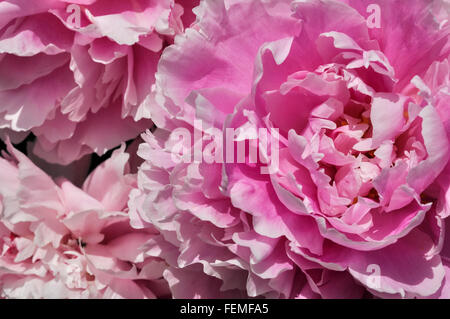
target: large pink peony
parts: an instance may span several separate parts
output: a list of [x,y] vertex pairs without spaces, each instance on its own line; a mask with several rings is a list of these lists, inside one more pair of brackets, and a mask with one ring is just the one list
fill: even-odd
[[[139,188],[131,192],[130,211],[133,226],[139,228],[156,226],[180,254],[165,273],[175,297],[223,296],[225,292],[240,296],[295,297],[363,297],[365,292],[380,297],[450,297],[450,245],[444,231],[450,214],[449,165],[450,112],[449,11],[442,1],[335,0],[273,1],[240,0],[228,1],[204,0],[195,10],[198,20],[164,52],[157,71],[156,104],[150,107],[152,118],[159,128],[154,134],[147,133],[139,154],[145,159],[138,176]],[[235,151],[250,139],[258,143],[262,156],[277,164],[270,174],[262,174],[262,162],[253,163],[248,154],[244,161],[198,162],[181,160],[169,132],[182,127],[193,134],[195,119],[202,121],[205,138],[201,150],[225,156],[232,150],[212,144],[211,127],[223,131],[224,140],[228,129],[234,128]],[[265,142],[252,134],[260,129],[278,128],[279,134],[269,135]],[[208,280],[192,289],[192,276],[215,277],[212,285]],[[370,16],[375,4],[381,15]],[[278,145],[276,152],[267,150],[267,145]],[[187,146],[196,148],[192,140]]]
[[154,75],[161,52],[166,42],[170,43],[175,35],[183,31],[183,27],[192,21],[191,10],[196,1],[153,0],[48,0],[42,1],[12,0],[1,0],[0,8],[0,129],[18,140],[31,131],[38,137],[34,152],[49,162],[67,164],[89,153],[96,152],[100,155],[124,141],[133,138],[150,126],[148,105],[152,100],[151,88],[155,81]]
[[10,155],[0,161],[0,297],[9,298],[153,298],[170,296],[167,284],[161,277],[167,265],[159,256],[161,252],[158,242],[161,241],[157,231],[150,228],[140,231],[132,229],[129,224],[127,201],[129,192],[136,185],[136,176],[128,173],[128,154],[123,152],[123,148],[115,151],[110,159],[96,169],[85,182],[81,190],[66,180],[54,181],[38,168],[23,154],[9,146]]

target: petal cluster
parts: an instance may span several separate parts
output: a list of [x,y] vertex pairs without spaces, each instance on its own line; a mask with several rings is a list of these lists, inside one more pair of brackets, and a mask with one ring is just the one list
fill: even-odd
[[8,298],[147,298],[166,297],[170,295],[167,284],[161,277],[167,264],[153,247],[158,247],[159,236],[157,231],[149,229],[138,231],[130,227],[128,214],[127,201],[129,192],[136,184],[135,176],[128,173],[127,162],[129,155],[121,149],[117,150],[107,162],[100,166],[90,175],[81,189],[66,180],[54,181],[17,150],[9,146],[10,156],[5,159],[0,159],[0,177],[2,181],[0,188],[0,202],[2,210],[0,222],[0,285],[1,297]]
[[[103,0],[70,1],[54,0],[31,4],[27,1],[12,1],[8,0],[0,2],[0,99],[3,103],[0,107],[2,135],[8,134],[17,142],[31,132],[38,137],[33,151],[39,156],[52,163],[67,164],[95,151],[99,156],[124,141],[134,138],[151,125],[148,112],[148,105],[152,100],[151,88],[155,81],[154,75],[162,49],[190,22],[189,11],[196,2],[192,1],[183,8],[182,4],[169,0],[149,0],[115,1]],[[185,9],[188,17],[181,19]]]
[[[165,276],[181,287],[184,270],[193,269],[222,281],[218,292],[234,291],[230,284],[241,280],[240,293],[248,296],[291,297],[361,297],[367,294],[379,297],[446,297],[448,258],[445,230],[448,215],[449,115],[449,38],[448,9],[439,1],[377,2],[383,13],[379,27],[369,28],[366,10],[372,1],[305,1],[203,1],[195,10],[198,20],[163,53],[156,76],[157,103],[150,107],[158,131],[145,134],[139,154],[145,160],[138,175],[138,189],[132,192],[132,225],[139,228],[155,225],[170,243],[179,249],[179,257]],[[182,155],[176,141],[179,128],[190,133]],[[194,154],[198,149],[222,160],[210,162],[203,161]],[[251,148],[259,150],[260,161],[252,159]],[[188,297],[192,290],[177,291],[177,297]],[[227,144],[228,130],[233,131],[231,147]],[[243,158],[236,157],[237,150],[247,150]],[[203,133],[201,140],[194,137],[197,132]],[[257,135],[260,130],[266,132],[265,138]]]

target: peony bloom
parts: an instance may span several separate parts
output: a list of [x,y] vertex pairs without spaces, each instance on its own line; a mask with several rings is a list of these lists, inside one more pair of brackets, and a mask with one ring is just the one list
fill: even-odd
[[[158,61],[165,42],[171,42],[174,36],[183,31],[183,24],[191,22],[190,11],[196,1],[150,0],[83,0],[65,1],[61,0],[39,1],[22,1],[0,0],[0,101],[0,129],[18,140],[31,131],[38,137],[34,151],[37,155],[52,163],[67,164],[89,153],[95,152],[100,155],[124,141],[133,138],[150,126],[148,105],[152,100],[151,90]],[[183,17],[184,10],[188,14]]]
[[150,228],[140,231],[130,228],[126,205],[129,192],[135,186],[136,180],[135,176],[128,173],[128,154],[124,153],[122,148],[114,152],[112,157],[94,171],[85,182],[81,190],[66,180],[53,181],[20,152],[9,146],[10,156],[0,159],[0,296],[6,298],[153,298],[170,296],[167,285],[161,276],[167,264],[157,256],[160,254],[158,233]]
[[[204,0],[195,10],[198,20],[163,53],[156,76],[156,104],[149,111],[159,130],[145,135],[139,153],[145,161],[138,175],[138,187],[130,195],[131,224],[137,228],[156,227],[179,252],[178,258],[165,273],[175,297],[192,297],[188,271],[215,278],[215,284],[196,287],[198,297],[237,291],[241,295],[291,298],[330,297],[450,297],[450,247],[444,230],[450,213],[449,114],[449,11],[442,1],[334,0],[270,1],[244,0],[226,1]],[[247,153],[243,161],[221,161],[214,163],[180,160],[169,131],[182,127],[191,133],[202,130],[205,137],[201,150],[226,155],[250,140],[276,169],[262,174],[263,161],[253,162]],[[225,140],[227,129],[233,129],[234,147],[220,150],[222,144],[211,146],[211,128],[221,131]],[[369,24],[369,4],[379,9],[379,20]],[[253,133],[261,129],[269,133],[266,140],[256,139]],[[194,126],[194,119],[203,121],[203,129]],[[276,152],[268,150],[268,145],[278,145]],[[191,141],[188,147],[195,148],[198,141]]]

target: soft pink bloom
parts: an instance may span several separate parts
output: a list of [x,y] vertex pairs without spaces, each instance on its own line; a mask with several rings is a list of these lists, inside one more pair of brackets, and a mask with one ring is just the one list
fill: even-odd
[[[184,23],[191,23],[190,12],[196,1],[192,1],[183,9],[184,1],[164,0],[75,0],[71,1],[57,0],[36,1],[18,0],[0,1],[0,120],[0,128],[19,135],[16,139],[31,131],[38,137],[34,152],[51,163],[67,164],[89,153],[95,152],[100,155],[124,141],[133,138],[151,126],[148,104],[152,101],[151,88],[155,81],[154,74],[165,41],[170,43],[175,35],[183,31]],[[182,19],[185,9],[188,17]]]
[[9,146],[10,155],[0,159],[0,296],[7,298],[153,298],[170,296],[167,284],[161,277],[167,265],[159,256],[160,252],[158,232],[151,228],[139,231],[132,229],[129,224],[127,201],[130,190],[136,185],[136,176],[128,173],[128,154],[123,152],[123,147],[113,153],[112,157],[96,169],[88,178],[81,189],[76,187],[65,179],[54,181],[36,166],[23,154]]
[[[157,73],[156,104],[149,109],[158,128],[154,135],[147,134],[139,152],[145,160],[138,175],[139,188],[131,192],[130,211],[133,227],[157,227],[169,242],[180,250],[178,258],[165,273],[175,297],[191,297],[189,278],[183,271],[188,269],[221,280],[222,286],[197,287],[200,298],[219,292],[238,290],[243,295],[276,297],[362,297],[365,289],[377,297],[444,297],[449,295],[448,282],[450,247],[444,234],[450,212],[449,115],[449,11],[441,1],[335,0],[277,1],[225,1],[205,0],[195,10],[198,20],[163,53]],[[271,174],[260,174],[261,164],[241,163],[212,164],[202,163],[174,163],[169,132],[179,126],[191,130],[195,118],[218,129],[233,128],[243,135],[250,128],[279,128],[280,136],[269,136],[270,143],[279,143],[279,169]],[[366,8],[373,3],[381,8],[380,28],[368,28]]]

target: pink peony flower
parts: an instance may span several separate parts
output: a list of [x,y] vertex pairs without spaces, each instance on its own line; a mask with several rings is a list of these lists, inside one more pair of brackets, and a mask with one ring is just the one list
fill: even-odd
[[159,236],[156,230],[149,228],[141,231],[130,228],[126,205],[129,192],[135,185],[137,177],[128,173],[128,156],[123,147],[113,153],[112,157],[96,169],[85,182],[81,190],[66,180],[53,181],[21,153],[9,145],[8,149],[11,155],[0,159],[0,257],[0,296],[6,298],[153,298],[171,296],[166,283],[162,278],[163,270],[168,266],[159,256]]
[[[216,278],[217,284],[196,287],[198,298],[237,290],[241,295],[277,297],[362,297],[365,290],[378,297],[449,297],[449,243],[444,231],[450,214],[449,113],[449,36],[448,9],[441,1],[333,0],[280,1],[204,1],[195,10],[198,20],[164,52],[156,76],[156,104],[150,107],[152,118],[159,128],[154,135],[147,133],[139,152],[145,161],[138,174],[138,187],[130,195],[131,224],[137,228],[156,227],[179,252],[178,258],[165,273],[175,297],[192,297],[189,271]],[[250,138],[277,168],[269,174],[261,173],[262,162],[253,163],[247,153],[244,161],[210,163],[176,160],[179,154],[170,135],[171,129],[184,128],[194,135],[194,119],[226,133],[226,129],[234,129],[234,151]],[[251,133],[263,129],[271,133],[277,127],[279,134],[269,135],[267,145],[279,145],[276,152],[268,151],[261,139],[257,140]],[[205,138],[201,149],[225,156],[231,152]],[[368,6],[375,3],[381,11],[376,26],[368,22]],[[208,138],[211,130],[203,129]],[[195,148],[192,139],[188,146]]]
[[[31,131],[38,137],[34,152],[51,163],[67,164],[89,153],[95,152],[100,155],[124,141],[133,138],[150,126],[148,105],[152,100],[151,88],[154,83],[154,74],[165,41],[170,42],[175,35],[183,31],[184,23],[191,23],[189,12],[196,1],[176,3],[172,0],[81,0],[75,1],[53,0],[36,2],[4,0],[0,2],[0,101],[0,129],[19,140]],[[185,9],[188,16],[181,20]]]

